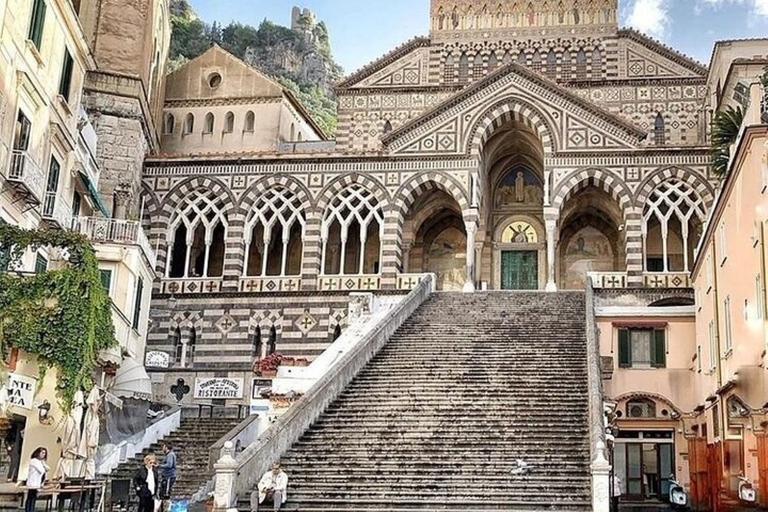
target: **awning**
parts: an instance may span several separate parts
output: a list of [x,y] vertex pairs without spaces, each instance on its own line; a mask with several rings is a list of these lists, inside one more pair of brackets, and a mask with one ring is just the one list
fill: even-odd
[[78,171],[79,178],[88,191],[95,205],[102,214],[106,217],[110,216],[102,200],[98,191],[93,183],[87,175],[83,171]]
[[102,350],[97,354],[97,359],[98,363],[103,364],[112,364],[116,366],[120,365],[122,361],[122,351],[120,346],[118,345]]
[[123,360],[116,374],[113,382],[109,389],[112,394],[118,397],[125,398],[132,398],[150,401],[152,398],[152,389],[151,380],[142,364],[132,357],[128,357]]

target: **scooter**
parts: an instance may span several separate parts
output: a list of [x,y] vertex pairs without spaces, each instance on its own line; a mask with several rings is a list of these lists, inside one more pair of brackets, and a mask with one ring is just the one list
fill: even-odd
[[669,501],[673,510],[687,510],[689,505],[689,496],[681,484],[675,479],[674,475],[671,475],[669,480],[670,484],[669,491]]
[[739,499],[742,504],[748,506],[756,504],[757,498],[757,493],[747,478],[743,476],[739,476],[739,482],[740,480],[738,491]]

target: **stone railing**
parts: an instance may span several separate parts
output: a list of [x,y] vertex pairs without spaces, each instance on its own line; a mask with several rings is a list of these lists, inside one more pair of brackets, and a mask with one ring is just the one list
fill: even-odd
[[[665,273],[647,272],[643,274],[643,286],[647,288],[661,288],[678,289],[691,288],[693,285],[689,273],[685,272],[667,272]],[[628,276],[626,272],[589,272],[588,275],[591,279],[595,289],[619,289],[628,287]]]
[[258,293],[265,292],[284,292],[297,291],[301,290],[301,285],[302,281],[301,276],[267,276],[265,277],[242,277],[240,280],[239,291],[244,292]]
[[101,475],[108,474],[121,463],[133,457],[179,428],[181,420],[181,408],[174,407],[164,413],[162,418],[152,421],[144,430],[117,444],[104,444],[99,447],[96,456],[96,473]]
[[205,278],[196,277],[194,278],[164,278],[160,284],[160,293],[167,294],[190,294],[217,293],[221,291],[223,286],[223,277]]
[[266,415],[254,415],[249,416],[221,438],[209,448],[208,466],[211,471],[214,467],[215,463],[224,455],[223,449],[226,442],[232,442],[236,454],[242,451],[256,441],[261,433],[268,428],[269,421]]
[[157,258],[139,222],[135,221],[97,217],[75,217],[72,222],[72,229],[84,235],[91,241],[95,243],[110,243],[120,245],[135,245],[140,247],[153,270],[155,270],[157,263]]
[[587,276],[586,288],[586,328],[588,380],[589,415],[590,457],[591,461],[592,481],[593,512],[608,512],[610,505],[610,466],[605,453],[606,443],[605,426],[603,408],[604,401],[600,363],[600,351],[597,324],[595,313],[593,285],[591,276]]
[[11,183],[19,185],[23,187],[32,200],[30,201],[36,205],[42,201],[44,192],[44,173],[27,151],[14,150],[12,153],[8,178]]
[[226,510],[232,507],[238,496],[250,492],[265,471],[289,449],[307,430],[389,340],[394,333],[433,292],[435,284],[433,275],[429,275],[402,301],[395,306],[384,320],[374,328],[333,366],[316,384],[266,431],[257,442],[249,447],[234,460],[231,456],[232,444],[225,446],[223,456],[215,466],[216,472],[215,480],[199,490],[191,501],[199,501],[206,498],[208,492],[214,491],[214,505],[216,510]]
[[373,275],[321,275],[318,279],[318,290],[323,291],[368,291],[379,290],[381,287],[381,276],[377,274]]

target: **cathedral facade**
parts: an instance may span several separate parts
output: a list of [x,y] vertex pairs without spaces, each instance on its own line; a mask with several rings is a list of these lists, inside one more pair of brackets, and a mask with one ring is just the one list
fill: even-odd
[[316,357],[344,325],[348,292],[405,293],[427,272],[435,273],[441,290],[583,288],[586,272],[599,272],[600,287],[687,288],[696,245],[714,195],[706,137],[707,68],[637,32],[617,29],[617,1],[509,2],[478,8],[471,2],[432,0],[430,36],[410,41],[338,83],[339,130],[330,142],[282,87],[216,47],[168,77],[161,154],[146,160],[143,179],[144,209],[159,262],[149,347],[169,354],[178,371],[249,370],[250,361],[271,348],[292,356]]

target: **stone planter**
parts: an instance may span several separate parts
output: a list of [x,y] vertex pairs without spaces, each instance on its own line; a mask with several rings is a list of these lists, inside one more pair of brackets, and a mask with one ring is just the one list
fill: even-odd
[[264,371],[260,371],[260,375],[267,378],[272,377],[276,377],[277,373],[277,370],[262,370]]
[[296,360],[293,358],[283,358],[280,364],[283,366],[287,366],[291,367],[296,365]]
[[299,358],[295,360],[295,366],[300,367],[305,367],[309,365],[308,360],[304,358]]

